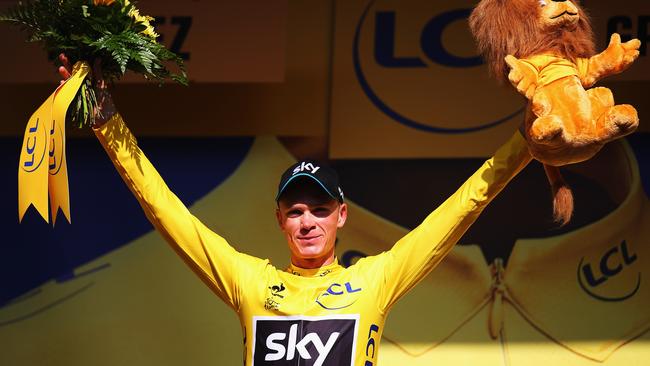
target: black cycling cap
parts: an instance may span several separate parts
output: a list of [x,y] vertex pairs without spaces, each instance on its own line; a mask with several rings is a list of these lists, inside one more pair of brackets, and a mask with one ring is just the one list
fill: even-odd
[[323,163],[309,160],[299,162],[291,166],[285,171],[281,177],[276,198],[277,202],[284,191],[289,187],[291,183],[296,181],[300,177],[306,177],[314,180],[328,195],[342,203],[344,200],[344,195],[339,183],[338,175],[335,170]]

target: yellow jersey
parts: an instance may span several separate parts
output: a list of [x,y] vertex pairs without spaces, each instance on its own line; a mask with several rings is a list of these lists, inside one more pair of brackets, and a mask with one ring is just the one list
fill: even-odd
[[240,253],[223,238],[202,224],[169,189],[139,147],[119,114],[95,132],[122,177],[141,205],[147,217],[171,246],[209,288],[237,313],[244,336],[244,364],[249,365],[375,365],[377,360],[379,344],[387,315],[393,304],[431,271],[441,261],[485,207],[531,159],[524,139],[518,132],[473,174],[461,187],[417,227],[401,239],[389,250],[375,256],[362,258],[346,269],[336,262],[318,269],[304,269],[290,265],[285,271],[274,267],[269,261]]
[[589,59],[585,58],[579,58],[574,62],[568,59],[554,55],[542,54],[520,60],[531,69],[536,74],[538,87],[546,86],[562,78],[573,76],[579,78],[583,83],[587,76],[589,69]]

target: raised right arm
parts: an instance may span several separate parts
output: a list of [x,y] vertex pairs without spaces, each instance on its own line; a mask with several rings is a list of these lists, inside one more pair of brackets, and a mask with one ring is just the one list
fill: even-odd
[[189,211],[176,195],[169,189],[162,178],[138,146],[135,138],[128,129],[119,113],[115,113],[106,123],[94,128],[94,132],[106,151],[125,183],[137,199],[149,220],[177,253],[190,267],[217,295],[238,312],[241,295],[240,281],[238,268],[263,265],[263,261],[238,252],[227,243],[225,239],[210,230],[195,217]]

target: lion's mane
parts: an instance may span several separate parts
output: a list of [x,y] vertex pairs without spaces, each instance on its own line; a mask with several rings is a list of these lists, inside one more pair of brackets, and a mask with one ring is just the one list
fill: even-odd
[[572,0],[579,12],[580,19],[575,29],[567,30],[562,28],[554,30],[544,30],[539,21],[541,8],[538,0],[482,0],[472,13],[469,20],[470,28],[477,42],[479,51],[488,65],[492,75],[502,82],[507,82],[508,67],[504,60],[505,56],[512,55],[521,59],[537,54],[552,53],[575,62],[576,58],[587,58],[595,55],[595,48],[592,29],[589,18],[578,0]]

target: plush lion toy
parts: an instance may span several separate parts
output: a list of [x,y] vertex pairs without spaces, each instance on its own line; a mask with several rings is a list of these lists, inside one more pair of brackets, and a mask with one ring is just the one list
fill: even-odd
[[470,28],[478,43],[478,47],[494,76],[503,81],[509,80],[512,85],[529,100],[524,125],[524,133],[533,157],[542,162],[553,190],[555,220],[563,226],[569,221],[573,212],[573,195],[561,176],[558,166],[584,161],[595,155],[605,143],[629,134],[635,130],[639,122],[636,110],[631,105],[615,105],[611,91],[603,87],[588,89],[604,77],[622,72],[632,64],[639,54],[640,41],[636,39],[622,44],[619,34],[612,35],[608,48],[600,54],[595,54],[592,29],[587,16],[577,0],[481,0],[470,16]]

